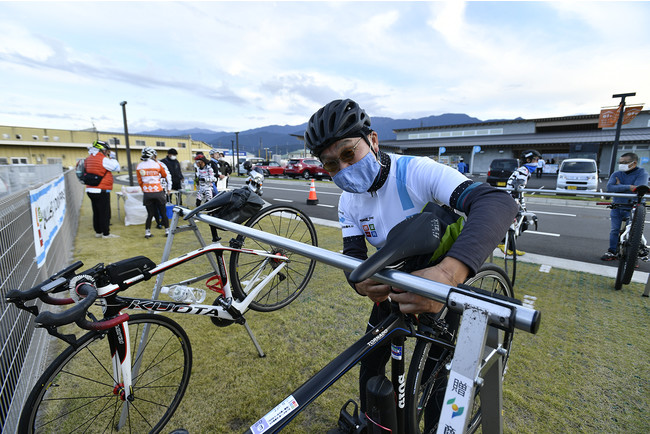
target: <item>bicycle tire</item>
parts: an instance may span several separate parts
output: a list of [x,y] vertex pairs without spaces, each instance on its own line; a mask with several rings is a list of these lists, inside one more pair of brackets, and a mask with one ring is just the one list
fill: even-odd
[[[274,254],[280,254],[289,258],[284,269],[274,277],[249,305],[251,309],[262,312],[274,311],[286,306],[298,297],[310,280],[317,262],[308,259],[289,250],[247,237],[240,235],[236,238],[243,247],[265,251]],[[316,246],[318,245],[316,229],[308,216],[294,207],[283,205],[273,205],[263,209],[257,214],[249,219],[246,226],[296,241]],[[245,287],[255,275],[266,259],[260,256],[232,251],[230,258],[229,269],[233,293],[239,300],[243,300],[247,295]],[[270,261],[270,269],[276,267],[280,262]],[[257,281],[261,281],[267,273],[263,273],[257,277]]]
[[[145,314],[131,315],[128,323],[132,354],[132,363],[135,365],[139,347],[144,348],[139,356],[140,370],[133,380],[134,401],[123,401],[115,390],[114,370],[106,331],[92,331],[79,338],[79,346],[66,348],[49,366],[33,388],[23,409],[19,423],[18,433],[57,433],[77,431],[88,432],[111,432],[116,431],[125,402],[128,410],[123,429],[129,432],[160,432],[176,410],[186,390],[191,372],[192,358],[191,344],[184,330],[174,321],[161,315]],[[146,342],[140,345],[140,339],[144,325],[150,325]]]
[[[437,432],[437,421],[446,389],[448,374],[446,367],[453,357],[453,351],[443,349],[437,352],[431,350],[435,347],[432,343],[422,340],[417,340],[411,359],[407,377],[406,386],[405,422],[406,432],[410,434],[433,433]],[[476,275],[464,282],[468,285],[513,297],[514,293],[509,278],[503,269],[493,264],[483,264]],[[480,403],[480,388],[476,387],[472,410],[467,429],[468,434],[475,432],[481,424],[482,418]],[[512,342],[512,333],[500,331],[499,337],[506,351],[503,362],[503,372],[505,373]],[[429,411],[428,417],[433,418],[425,423],[425,408]],[[449,342],[454,343],[455,335]]]
[[641,203],[635,207],[634,215],[633,216],[627,244],[626,253],[624,260],[625,264],[622,281],[623,284],[630,284],[636,265],[640,246],[641,246],[643,232],[644,228],[646,211],[644,204]]
[[[506,235],[504,246],[504,269],[513,287],[515,282],[516,276],[517,255],[516,250],[516,238],[514,229],[509,229]],[[513,251],[511,255],[508,254],[509,251]]]

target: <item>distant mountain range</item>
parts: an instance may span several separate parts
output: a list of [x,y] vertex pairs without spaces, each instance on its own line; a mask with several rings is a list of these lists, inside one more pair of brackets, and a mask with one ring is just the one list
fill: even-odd
[[[302,142],[291,134],[303,136],[307,123],[293,126],[289,125],[282,126],[272,125],[239,132],[239,150],[257,154],[266,154],[264,148],[268,148],[274,154],[282,154],[304,148]],[[436,116],[431,116],[415,119],[394,119],[386,117],[372,117],[372,127],[378,134],[381,140],[391,140],[396,138],[393,130],[398,129],[491,122],[496,120],[483,121],[465,114],[443,114]],[[230,149],[235,141],[235,132],[219,132],[206,129],[193,128],[184,130],[172,129],[162,129],[138,132],[140,134],[166,136],[182,136],[191,135],[192,139],[204,141],[214,147]]]

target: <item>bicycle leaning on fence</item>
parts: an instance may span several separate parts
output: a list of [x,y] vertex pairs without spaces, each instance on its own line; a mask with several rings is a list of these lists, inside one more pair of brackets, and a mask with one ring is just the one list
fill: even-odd
[[623,220],[621,225],[617,251],[618,267],[615,282],[615,289],[620,290],[622,286],[630,283],[638,260],[648,261],[650,251],[646,239],[643,234],[644,230],[646,211],[646,203],[645,196],[650,189],[647,185],[640,185],[634,191],[636,195],[630,204],[619,204],[608,202],[598,202],[599,205],[608,205],[609,208],[623,207],[627,209],[631,209],[629,217]]
[[[123,429],[133,432],[159,432],[170,419],[181,400],[188,385],[192,363],[191,343],[185,331],[172,319],[154,313],[174,313],[208,316],[218,327],[238,323],[247,326],[244,314],[248,308],[259,311],[274,311],[287,305],[301,293],[311,278],[316,263],[287,250],[240,234],[226,246],[216,242],[156,265],[148,258],[140,256],[105,265],[101,263],[76,275],[83,263],[76,262],[28,291],[11,290],[6,296],[7,300],[35,315],[37,324],[70,345],[46,368],[27,399],[19,422],[18,433],[36,432],[109,431]],[[206,254],[216,256],[218,266],[210,284],[218,296],[212,305],[161,300],[123,297],[120,293],[167,270]],[[309,217],[293,207],[278,205],[265,208],[248,220],[246,226],[310,245],[317,246],[316,231]],[[40,312],[37,306],[26,306],[26,302],[37,299],[52,305],[76,304],[62,313]],[[79,338],[59,328],[74,322],[78,327],[91,331]],[[196,212],[177,206],[174,213],[182,213],[191,221]],[[88,310],[96,303],[102,307],[101,320]],[[230,273],[226,271],[223,259],[224,251],[230,252]],[[58,298],[51,295],[68,291],[71,298]],[[201,276],[176,284],[181,285],[208,277]],[[130,315],[125,310],[145,311],[150,313]],[[201,209],[209,212],[211,205],[204,204]],[[253,338],[261,357],[261,350]]]
[[504,259],[504,268],[513,286],[515,286],[517,258],[518,252],[515,240],[533,223],[536,231],[538,226],[538,218],[534,213],[527,210],[523,190],[516,186],[512,191],[513,197],[517,203],[519,210],[513,222],[510,226],[506,234],[503,245]]

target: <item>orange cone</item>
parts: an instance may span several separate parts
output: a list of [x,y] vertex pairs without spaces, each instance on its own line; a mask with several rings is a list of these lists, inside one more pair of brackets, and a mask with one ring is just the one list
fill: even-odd
[[315,183],[314,179],[312,179],[308,198],[306,202],[306,203],[310,205],[314,205],[318,204],[318,201],[315,189]]

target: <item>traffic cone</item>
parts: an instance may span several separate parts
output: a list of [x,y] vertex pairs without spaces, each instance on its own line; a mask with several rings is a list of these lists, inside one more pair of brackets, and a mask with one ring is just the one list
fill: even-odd
[[308,198],[306,202],[306,203],[310,205],[314,205],[318,204],[318,201],[315,189],[315,183],[314,179],[312,179]]

